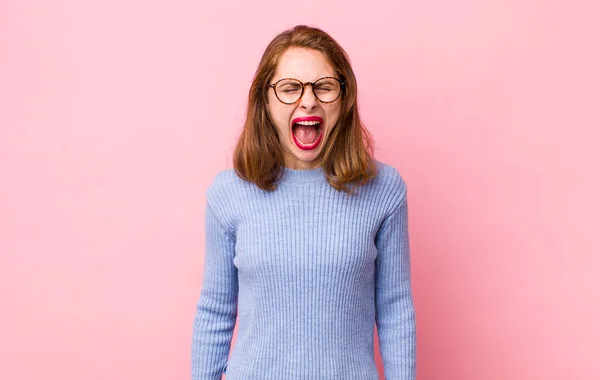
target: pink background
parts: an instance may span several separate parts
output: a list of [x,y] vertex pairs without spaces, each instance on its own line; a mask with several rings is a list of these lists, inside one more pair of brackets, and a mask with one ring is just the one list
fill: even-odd
[[0,2],[0,193],[0,379],[62,380],[189,379],[192,320],[202,280],[205,190],[218,171],[231,166],[231,152],[241,126],[250,81],[266,44],[281,30],[303,22],[331,33],[349,53],[358,78],[361,112],[377,143],[376,157],[399,168],[409,185],[413,283],[418,327],[418,380],[502,380],[599,379],[600,306],[599,173],[598,141],[600,97],[598,3],[594,1],[492,0],[387,1],[351,6],[345,1],[255,1],[236,4],[185,0],[125,1],[5,1]]

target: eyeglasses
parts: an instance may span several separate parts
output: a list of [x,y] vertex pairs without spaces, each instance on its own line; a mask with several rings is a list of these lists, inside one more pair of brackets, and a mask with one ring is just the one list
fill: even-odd
[[310,84],[312,87],[314,96],[322,103],[331,103],[338,99],[341,94],[343,86],[345,88],[345,82],[334,77],[323,77],[313,82],[307,82],[303,83],[299,80],[294,78],[283,78],[272,84],[269,84],[269,87],[274,89],[274,92],[278,100],[283,103],[290,105],[296,103],[303,95],[306,85]]

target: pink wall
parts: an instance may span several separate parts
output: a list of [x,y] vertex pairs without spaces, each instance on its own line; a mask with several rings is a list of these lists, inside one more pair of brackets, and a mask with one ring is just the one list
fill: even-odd
[[418,330],[418,380],[501,380],[599,379],[600,305],[599,174],[598,140],[600,100],[598,2],[525,0],[385,2],[348,8],[348,1],[238,2],[232,15],[228,6],[189,0],[106,1],[1,1],[0,6],[0,295],[0,379],[63,380],[188,379],[191,325],[202,277],[204,193],[216,172],[231,165],[231,151],[241,124],[248,87],[263,49],[277,32],[301,22],[319,26],[332,34],[349,52],[359,81],[361,112],[377,141],[377,157],[398,167],[408,182],[411,195],[411,241]]

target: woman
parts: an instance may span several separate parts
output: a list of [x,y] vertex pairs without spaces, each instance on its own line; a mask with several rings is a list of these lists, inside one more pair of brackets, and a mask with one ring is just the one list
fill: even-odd
[[[357,105],[357,84],[346,53],[331,37],[320,29],[298,26],[276,36],[264,53],[250,89],[246,123],[235,150],[234,169],[220,171],[207,191],[204,277],[194,325],[192,349],[192,380],[218,380],[225,371],[227,380],[286,380],[309,379],[377,380],[378,376],[374,358],[374,326],[376,322],[386,380],[411,380],[415,378],[415,316],[411,290],[407,216],[406,184],[396,169],[373,158],[370,134],[361,125]],[[229,356],[230,347],[237,316],[239,324],[235,347]]]

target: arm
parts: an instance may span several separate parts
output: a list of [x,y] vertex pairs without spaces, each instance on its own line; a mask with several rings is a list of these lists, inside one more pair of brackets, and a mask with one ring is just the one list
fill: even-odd
[[237,297],[238,293],[237,270],[233,263],[235,239],[224,227],[207,201],[205,221],[205,255],[203,284],[193,326],[192,355],[192,380],[220,380],[226,366],[237,315]]
[[376,261],[375,284],[376,320],[380,351],[383,361],[386,380],[414,380],[416,375],[416,330],[415,315],[411,287],[406,190],[400,204],[383,222],[377,234],[376,241],[378,252]]

